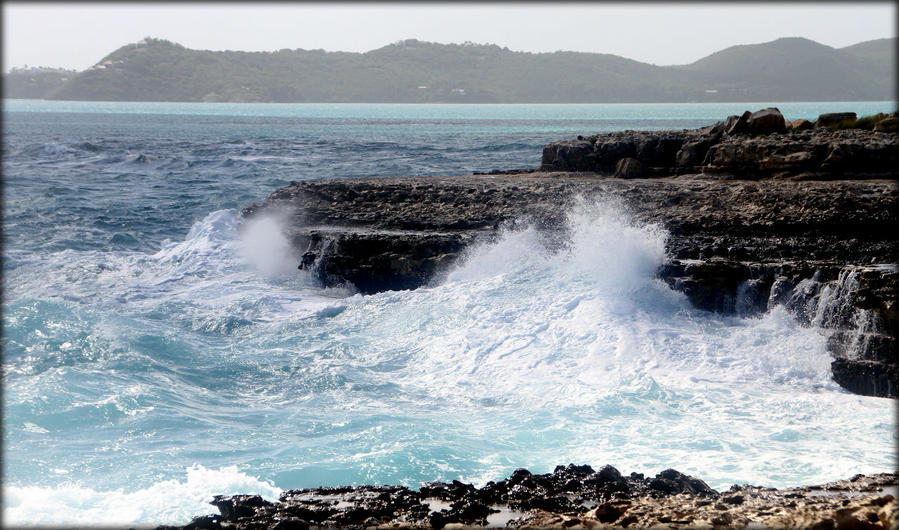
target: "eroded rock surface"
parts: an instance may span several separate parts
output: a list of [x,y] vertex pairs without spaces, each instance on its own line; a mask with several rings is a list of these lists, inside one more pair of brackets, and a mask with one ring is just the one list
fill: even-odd
[[548,144],[544,149],[540,170],[548,171],[585,171],[611,175],[622,160],[632,159],[641,164],[641,172],[631,176],[662,176],[690,173],[704,173],[721,177],[755,179],[778,178],[814,179],[874,178],[896,178],[899,174],[899,140],[891,127],[895,116],[886,118],[886,123],[872,131],[853,129],[830,131],[825,126],[856,118],[854,113],[822,114],[814,124],[805,120],[796,120],[788,125],[778,110],[772,108],[730,117],[712,126],[695,130],[671,131],[622,131]]
[[899,503],[896,499],[897,478],[896,474],[862,475],[822,485],[779,489],[739,484],[719,493],[700,479],[669,468],[650,478],[636,472],[625,476],[609,464],[595,471],[591,466],[568,464],[546,474],[533,474],[524,468],[514,471],[509,478],[478,487],[457,481],[449,483],[434,482],[423,484],[418,491],[399,486],[355,486],[288,490],[274,503],[250,495],[218,496],[211,502],[221,513],[198,517],[183,527],[159,527],[159,530],[233,529],[238,530],[272,530],[332,528],[470,528],[496,527],[527,528],[642,528],[662,525],[667,528],[759,527],[776,528],[895,528],[899,521]]

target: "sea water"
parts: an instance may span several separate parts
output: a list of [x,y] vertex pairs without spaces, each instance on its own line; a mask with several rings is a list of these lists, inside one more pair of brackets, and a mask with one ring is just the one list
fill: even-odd
[[[497,242],[474,247],[440,281],[416,290],[360,295],[350,286],[324,288],[298,266],[275,220],[263,218],[244,224],[238,210],[294,180],[376,176],[446,175],[538,166],[543,143],[611,130],[692,128],[772,104],[540,105],[290,105],[4,101],[3,119],[3,512],[5,524],[181,524],[216,509],[207,504],[213,494],[257,493],[273,501],[283,489],[361,483],[417,485],[424,481],[457,479],[482,485],[521,467],[544,473],[561,463],[613,464],[624,472],[656,473],[669,467],[698,476],[719,490],[737,482],[782,487],[894,470],[897,438],[893,400],[849,394],[830,379],[826,330],[800,324],[781,306],[753,319],[699,311],[654,276],[665,259],[665,226],[635,224],[612,198],[580,202],[568,212],[569,240],[549,246],[533,228],[504,233]],[[788,120],[847,109],[862,115],[894,110],[894,102],[778,104]]]

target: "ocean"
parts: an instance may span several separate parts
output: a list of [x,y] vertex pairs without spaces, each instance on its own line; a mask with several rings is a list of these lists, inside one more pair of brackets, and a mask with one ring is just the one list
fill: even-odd
[[273,220],[257,220],[241,229],[240,208],[293,181],[352,177],[435,176],[538,166],[544,143],[621,129],[680,129],[706,126],[731,114],[777,105],[789,120],[848,109],[861,115],[895,111],[895,102],[557,105],[220,104],[75,102],[3,100],[3,519],[6,525],[179,524],[216,509],[207,504],[213,494],[257,493],[272,501],[289,488],[371,483],[419,486],[423,481],[456,479],[481,485],[523,466],[538,474],[571,462],[652,475],[670,467],[703,479],[718,490],[742,482],[779,488],[894,470],[897,433],[893,400],[849,394],[830,379],[826,329],[801,325],[781,306],[755,318],[704,313],[654,276],[665,257],[665,226],[637,224],[611,203],[581,203],[569,213],[571,240],[563,251],[549,251],[531,228],[504,234],[497,242],[472,248],[441,282],[418,289],[362,296],[350,286],[324,288],[298,267]]

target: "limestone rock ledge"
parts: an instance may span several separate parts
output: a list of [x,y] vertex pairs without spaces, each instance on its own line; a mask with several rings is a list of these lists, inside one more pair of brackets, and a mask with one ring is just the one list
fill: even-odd
[[245,207],[244,216],[278,216],[294,249],[299,268],[311,270],[326,286],[350,282],[363,293],[416,288],[436,280],[476,242],[495,240],[502,230],[532,225],[546,235],[548,243],[565,244],[566,214],[579,200],[623,207],[636,222],[661,224],[670,234],[666,247],[670,260],[658,274],[674,288],[684,291],[696,306],[712,311],[750,314],[764,311],[776,304],[787,305],[802,323],[833,330],[831,341],[835,380],[854,393],[895,397],[899,384],[896,340],[899,330],[895,283],[899,251],[893,241],[899,215],[896,181],[875,179],[815,181],[777,180],[721,180],[698,175],[645,179],[620,179],[589,173],[533,172],[507,175],[349,179],[295,182],[273,193],[263,204]]
[[254,495],[216,496],[211,503],[221,514],[197,517],[184,527],[160,527],[156,530],[232,529],[237,530],[305,530],[323,528],[369,528],[373,529],[418,528],[448,529],[493,527],[578,529],[625,528],[734,528],[895,529],[899,523],[899,506],[896,474],[861,475],[823,485],[778,489],[739,484],[722,493],[714,490],[703,481],[669,468],[650,478],[636,472],[625,476],[609,464],[595,471],[590,465],[557,466],[553,473],[535,475],[525,469],[515,470],[509,478],[479,488],[457,481],[424,483],[418,491],[399,486],[352,486],[284,491],[276,504]]

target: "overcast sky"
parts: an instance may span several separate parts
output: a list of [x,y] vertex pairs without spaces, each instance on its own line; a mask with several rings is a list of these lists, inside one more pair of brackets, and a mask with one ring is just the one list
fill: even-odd
[[26,65],[85,69],[122,45],[150,36],[167,39],[193,49],[264,51],[301,48],[365,52],[407,38],[446,43],[494,43],[517,51],[548,52],[562,50],[608,53],[658,65],[685,64],[732,45],[760,43],[783,37],[802,36],[836,48],[872,39],[896,36],[896,7],[893,2],[861,3],[679,3],[578,3],[560,4],[526,3],[399,3],[273,4],[71,3],[67,4],[3,2],[3,70]]

